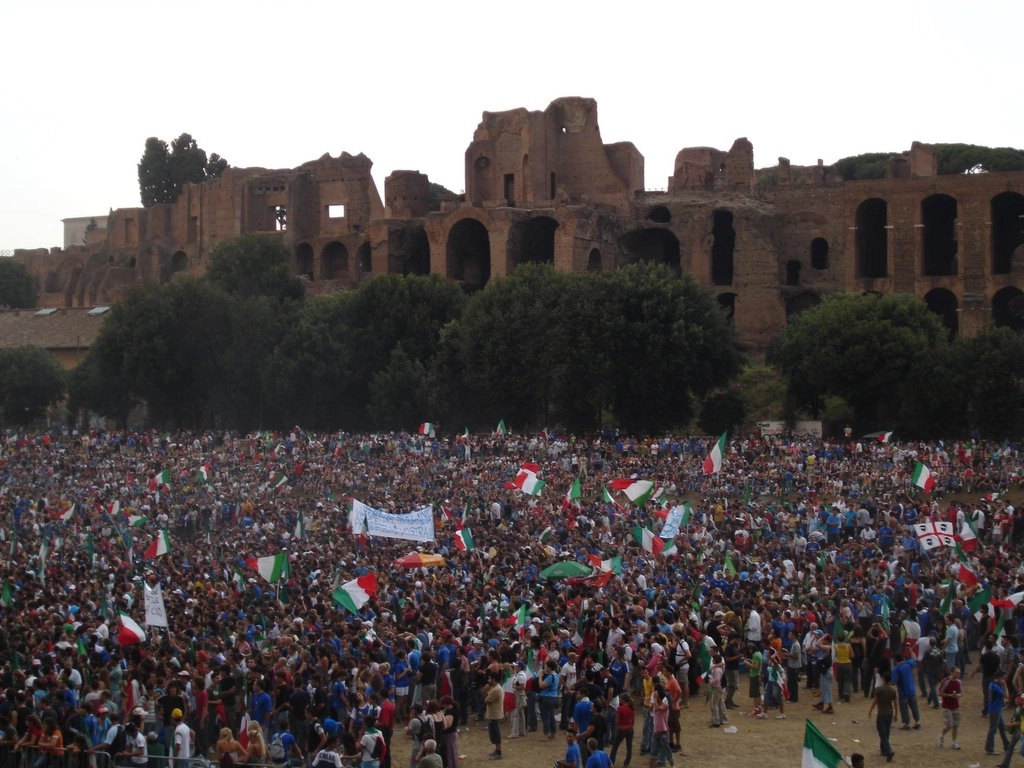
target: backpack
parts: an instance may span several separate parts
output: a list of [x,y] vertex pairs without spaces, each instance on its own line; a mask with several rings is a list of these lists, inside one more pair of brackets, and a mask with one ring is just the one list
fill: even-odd
[[383,737],[378,734],[375,738],[375,743],[371,753],[371,759],[383,761],[387,754],[387,747]]
[[431,718],[419,717],[420,727],[418,739],[421,744],[428,739],[436,739],[435,734],[435,721]]
[[125,751],[126,739],[125,727],[123,725],[119,725],[108,751],[108,753],[112,756]]
[[268,753],[273,763],[283,763],[286,758],[286,750],[279,734],[276,734],[272,739],[268,747]]

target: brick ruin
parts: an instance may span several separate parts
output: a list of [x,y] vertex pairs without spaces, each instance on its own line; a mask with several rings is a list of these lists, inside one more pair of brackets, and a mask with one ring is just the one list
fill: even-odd
[[784,157],[768,172],[755,172],[752,143],[738,138],[727,152],[707,147],[681,149],[664,192],[644,190],[644,158],[632,143],[604,144],[593,99],[571,97],[554,100],[544,111],[485,112],[465,155],[465,195],[433,203],[427,176],[416,171],[395,171],[387,178],[382,202],[365,155],[324,156],[293,169],[230,168],[217,180],[185,186],[176,203],[110,211],[104,238],[80,246],[14,252],[37,281],[41,306],[80,307],[116,302],[132,285],[203,274],[215,245],[241,234],[264,233],[280,237],[292,255],[293,272],[305,278],[309,295],[352,288],[373,274],[443,274],[472,292],[524,262],[547,262],[564,271],[604,271],[642,260],[657,261],[713,290],[734,321],[740,337],[756,355],[786,323],[789,316],[818,303],[825,294],[839,291],[913,294],[923,299],[954,333],[972,334],[990,322],[1024,328],[1024,172],[938,175],[936,154],[919,143],[889,163],[885,179],[846,182],[830,166],[792,167]]

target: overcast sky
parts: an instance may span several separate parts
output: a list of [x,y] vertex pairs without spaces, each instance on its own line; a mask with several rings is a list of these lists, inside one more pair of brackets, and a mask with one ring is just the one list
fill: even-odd
[[110,208],[138,206],[137,165],[149,135],[168,140],[188,131],[207,152],[218,152],[233,165],[288,169],[327,153],[367,154],[382,197],[384,178],[395,169],[416,169],[456,192],[464,190],[463,156],[484,111],[541,110],[561,95],[596,98],[604,142],[632,141],[645,158],[647,189],[664,189],[677,151],[690,145],[728,149],[738,136],[752,140],[756,167],[772,166],[781,155],[802,166],[871,151],[904,151],[914,140],[1024,147],[1024,94],[1018,86],[1024,5],[1020,0],[805,2],[576,2],[572,0],[405,2],[177,0],[173,3],[36,0],[5,4],[0,12],[6,69],[0,104],[0,250],[60,245],[63,218],[105,214]]

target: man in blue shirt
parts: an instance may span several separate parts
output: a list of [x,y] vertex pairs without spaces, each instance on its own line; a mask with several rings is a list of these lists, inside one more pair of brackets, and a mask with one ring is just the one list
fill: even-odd
[[578,688],[578,700],[573,710],[572,716],[572,720],[578,733],[584,733],[589,728],[593,712],[593,706],[588,694],[588,687],[581,684]]
[[917,700],[914,670],[917,662],[914,658],[904,659],[901,653],[895,656],[896,663],[892,672],[891,681],[897,689],[900,714],[902,723],[901,730],[910,730],[910,716],[912,713],[914,720],[914,729],[920,729],[920,713]]
[[566,748],[564,758],[555,762],[556,768],[582,768],[582,763],[581,752],[579,746],[576,742],[576,733],[570,729],[566,735]]
[[585,768],[612,768],[612,764],[608,755],[600,748],[596,738],[589,738],[587,744],[589,751],[589,756],[586,763]]

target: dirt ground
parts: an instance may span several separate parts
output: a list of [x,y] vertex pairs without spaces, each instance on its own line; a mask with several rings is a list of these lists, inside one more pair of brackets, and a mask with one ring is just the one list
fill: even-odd
[[[870,700],[856,693],[850,704],[835,703],[835,715],[823,715],[810,708],[815,700],[801,690],[798,704],[786,704],[786,720],[776,720],[776,711],[769,711],[767,719],[756,719],[740,713],[750,708],[730,710],[731,725],[737,726],[737,733],[729,734],[722,728],[710,728],[703,698],[698,695],[682,713],[683,758],[676,754],[676,767],[713,765],[717,768],[793,768],[801,763],[805,719],[810,718],[847,759],[852,752],[864,753],[866,768],[887,763],[881,755],[873,718],[867,716]],[[921,730],[901,731],[897,726],[890,737],[895,756],[892,764],[912,768],[965,768],[981,766],[994,768],[1002,756],[987,756],[983,750],[988,721],[981,716],[981,675],[971,678],[969,666],[964,689],[959,751],[951,750],[948,735],[944,749],[938,746],[937,739],[942,727],[942,713],[923,704]],[[509,740],[507,723],[503,729],[503,759],[496,763],[504,768],[547,768],[563,755],[565,742],[561,734],[549,743],[538,733]],[[463,768],[488,764],[491,750],[484,723],[472,722],[461,734],[460,748],[465,757]],[[641,721],[638,716],[632,764],[633,768],[648,768],[648,758],[639,756]],[[619,751],[617,768],[624,762],[624,744]],[[1019,768],[1024,759],[1014,755],[1012,767]],[[1011,711],[1007,710],[1003,718],[1009,723]],[[399,754],[404,754],[402,742],[398,742]],[[745,700],[737,694],[737,703]],[[997,750],[1001,746],[997,735]]]

